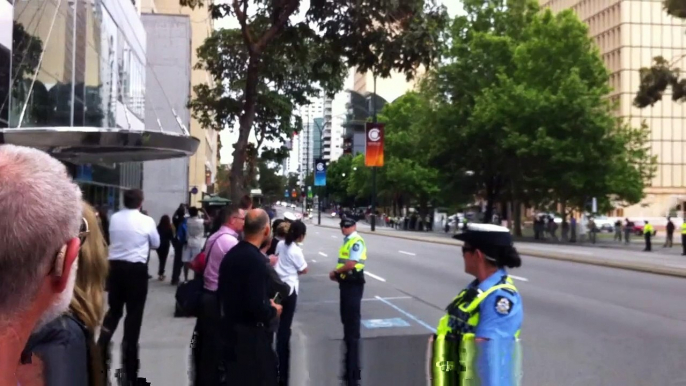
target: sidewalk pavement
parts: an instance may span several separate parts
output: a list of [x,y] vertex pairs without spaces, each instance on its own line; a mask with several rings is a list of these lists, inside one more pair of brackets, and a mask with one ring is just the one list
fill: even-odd
[[[537,242],[528,241],[515,241],[516,248],[522,255],[609,267],[680,277],[686,277],[686,256],[681,256],[681,245],[676,245],[671,248],[663,248],[664,239],[654,241],[652,246],[653,252],[643,252],[643,243],[637,243],[623,244],[600,241],[596,244],[584,243],[580,245],[573,243],[557,243],[541,241]],[[451,234],[432,232],[404,231],[382,226],[372,232],[368,224],[360,222],[358,226],[358,233],[369,234],[450,245],[461,246],[462,242],[452,239]],[[321,226],[332,228],[338,228],[338,218],[322,218]],[[316,217],[311,221],[316,224]]]

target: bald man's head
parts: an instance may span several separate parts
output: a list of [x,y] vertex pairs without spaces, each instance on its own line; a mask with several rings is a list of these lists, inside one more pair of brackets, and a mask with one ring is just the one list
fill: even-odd
[[256,237],[264,235],[268,235],[270,231],[269,222],[269,217],[267,213],[262,209],[253,209],[246,212],[244,229],[243,229],[245,237]]

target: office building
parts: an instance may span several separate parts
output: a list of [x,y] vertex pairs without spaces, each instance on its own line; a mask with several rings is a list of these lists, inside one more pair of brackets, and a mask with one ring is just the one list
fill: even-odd
[[142,165],[144,161],[191,156],[197,149],[198,141],[190,136],[178,122],[149,124],[145,118],[147,74],[146,61],[146,33],[135,7],[129,0],[72,0],[56,2],[44,0],[18,1],[13,4],[2,0],[0,12],[0,118],[0,144],[15,144],[43,149],[64,162],[75,179],[83,189],[84,197],[94,205],[107,205],[111,211],[120,208],[123,189],[142,188],[144,178]]
[[305,175],[313,172],[314,160],[320,157],[326,160],[330,160],[331,156],[331,145],[332,99],[325,97],[319,97],[317,98],[312,98],[309,105],[302,106],[299,110],[299,114],[303,122],[303,130],[298,136],[300,141],[298,150],[299,158],[299,164],[298,171],[303,179]]
[[610,84],[613,90],[609,97],[618,103],[618,115],[637,128],[644,120],[650,129],[650,148],[659,161],[656,174],[645,190],[646,195],[641,203],[625,208],[617,208],[613,214],[624,217],[640,217],[665,216],[686,198],[686,109],[683,104],[671,102],[671,92],[666,93],[663,99],[654,106],[640,109],[633,106],[633,100],[639,87],[639,68],[651,66],[653,57],[662,56],[671,61],[681,58],[686,45],[685,28],[682,20],[671,17],[663,10],[662,1],[647,0],[542,0],[541,5],[555,12],[571,8],[589,26],[589,33],[599,47],[601,56],[610,72]]
[[[206,7],[199,7],[195,9],[180,6],[179,0],[136,0],[137,6],[142,13],[148,13],[166,15],[183,15],[189,18],[191,33],[190,39],[191,71],[191,98],[195,98],[194,86],[212,81],[211,76],[208,72],[193,68],[198,61],[197,50],[213,32],[213,21]],[[215,193],[215,186],[217,170],[219,163],[219,149],[221,145],[218,133],[210,129],[204,129],[196,119],[190,115],[190,134],[200,140],[200,144],[196,153],[189,158],[188,186],[191,191],[197,190],[196,194],[190,194],[190,204],[197,206],[204,194]]]

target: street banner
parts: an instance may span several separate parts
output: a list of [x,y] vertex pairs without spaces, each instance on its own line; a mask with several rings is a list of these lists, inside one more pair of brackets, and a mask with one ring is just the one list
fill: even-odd
[[307,188],[307,196],[308,198],[312,198],[313,197],[312,194],[312,188],[313,187],[309,186]]
[[365,165],[369,167],[382,167],[384,164],[384,156],[383,152],[384,148],[384,131],[385,123],[374,123],[368,122],[366,124],[365,159]]
[[317,159],[316,161],[315,159],[315,167],[314,186],[326,186],[326,165],[325,161],[321,159]]
[[287,198],[289,197],[289,191],[287,188],[285,191],[284,197]]

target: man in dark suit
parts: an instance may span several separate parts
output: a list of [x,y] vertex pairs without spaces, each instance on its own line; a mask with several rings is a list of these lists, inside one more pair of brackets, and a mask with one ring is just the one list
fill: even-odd
[[267,213],[261,209],[254,209],[246,212],[244,230],[244,239],[227,253],[220,266],[218,292],[221,317],[221,329],[224,333],[223,340],[224,347],[223,354],[227,385],[245,385],[268,386],[277,385],[277,376],[278,372],[276,355],[271,345],[272,332],[269,327],[273,319],[280,316],[282,308],[269,297],[271,282],[267,266],[268,260],[260,250],[265,240],[270,238],[271,230]]

